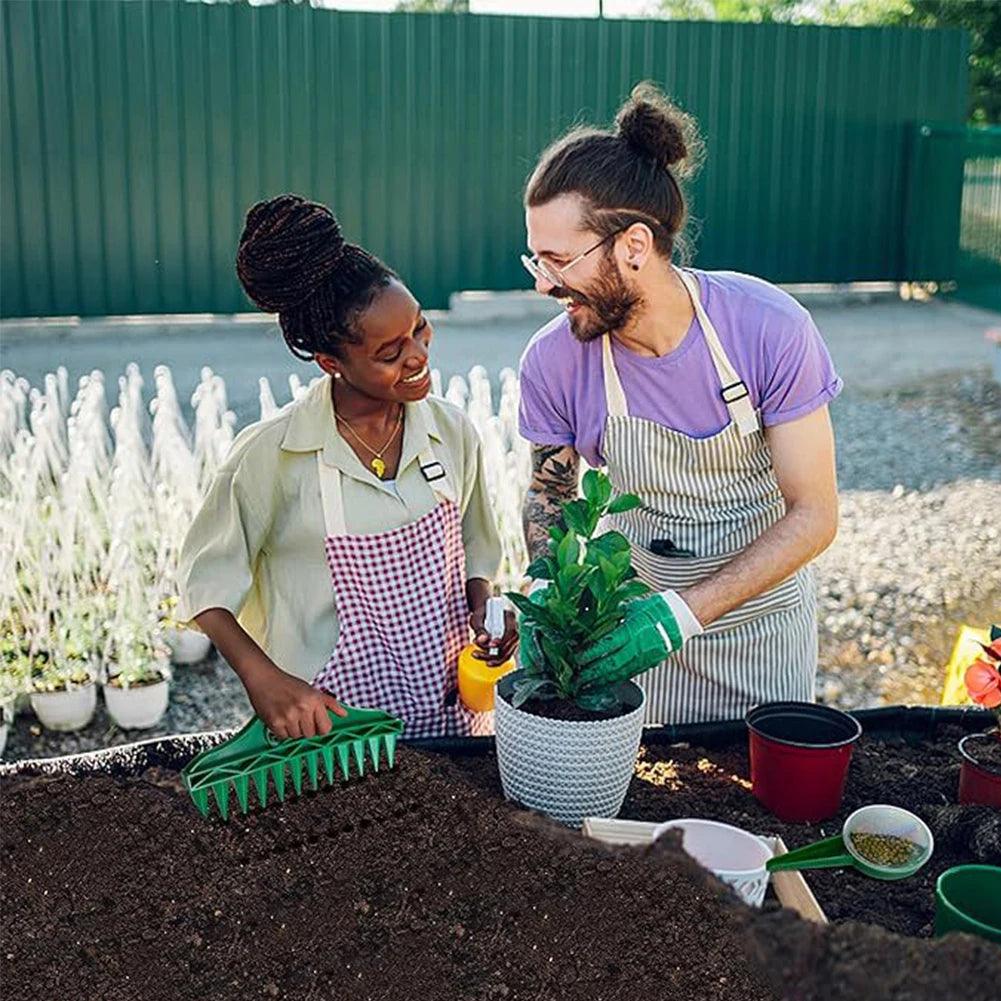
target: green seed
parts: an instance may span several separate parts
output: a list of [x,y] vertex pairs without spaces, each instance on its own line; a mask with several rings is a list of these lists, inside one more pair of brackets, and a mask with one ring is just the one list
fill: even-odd
[[861,832],[852,832],[850,836],[853,847],[858,854],[871,863],[884,866],[903,866],[914,862],[922,853],[921,846],[904,837]]

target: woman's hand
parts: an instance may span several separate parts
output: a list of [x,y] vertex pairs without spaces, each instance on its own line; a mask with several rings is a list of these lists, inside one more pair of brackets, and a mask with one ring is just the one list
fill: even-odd
[[[503,636],[498,640],[491,639],[485,628],[485,604],[470,612],[469,623],[475,635],[475,643],[480,649],[473,653],[474,658],[482,660],[492,667],[499,667],[513,657],[518,647],[518,629],[516,617],[512,611],[505,611],[505,630]],[[492,655],[490,650],[497,650]]]
[[248,695],[256,712],[272,734],[279,738],[295,738],[326,734],[332,729],[328,709],[341,716],[347,714],[334,697],[275,667],[270,673],[259,672],[245,682]]
[[342,717],[347,714],[334,697],[281,670],[246,632],[229,610],[221,608],[211,608],[196,616],[196,623],[211,640],[239,677],[257,714],[276,738],[305,737],[325,734],[332,728],[327,709]]

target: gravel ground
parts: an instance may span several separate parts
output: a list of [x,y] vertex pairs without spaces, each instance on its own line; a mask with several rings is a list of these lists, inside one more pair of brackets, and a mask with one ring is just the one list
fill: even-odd
[[1001,621],[1001,387],[987,374],[942,374],[880,393],[844,393],[832,409],[838,442],[841,523],[837,540],[818,560],[821,670],[817,688],[819,698],[845,708],[900,703],[936,703],[940,699],[944,668],[960,624],[982,625]]
[[[889,389],[847,389],[832,408],[839,450],[839,480],[842,492],[842,521],[837,541],[816,563],[820,588],[821,669],[817,689],[820,699],[846,708],[905,702],[938,702],[943,672],[958,625],[1001,621],[1001,388],[984,369],[973,373],[941,373]],[[200,666],[176,669],[171,710],[156,730],[124,732],[113,726],[102,707],[90,727],[76,735],[45,734],[31,716],[19,716],[11,732],[5,757],[9,760],[76,752],[154,735],[221,728],[242,722],[249,710],[240,685],[226,666],[213,659]]]
[[122,730],[111,719],[99,694],[97,711],[90,725],[79,732],[60,734],[44,730],[29,710],[18,715],[9,733],[4,759],[9,761],[21,759],[72,754],[159,736],[219,729],[236,726],[244,722],[252,712],[241,684],[234,673],[214,654],[201,664],[175,667],[168,711],[159,725],[147,730]]

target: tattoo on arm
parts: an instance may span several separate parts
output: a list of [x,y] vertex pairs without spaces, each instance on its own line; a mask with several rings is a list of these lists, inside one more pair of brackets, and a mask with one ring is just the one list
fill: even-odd
[[532,447],[533,476],[523,505],[523,527],[530,560],[534,560],[545,553],[549,540],[549,529],[559,521],[562,504],[575,498],[577,494],[579,467],[579,456],[572,447],[560,445],[537,445]]

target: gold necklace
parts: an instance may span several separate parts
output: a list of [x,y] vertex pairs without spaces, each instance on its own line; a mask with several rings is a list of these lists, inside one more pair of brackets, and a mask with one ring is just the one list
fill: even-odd
[[393,442],[399,432],[403,422],[403,409],[401,409],[394,428],[390,436],[380,449],[376,450],[370,445],[358,434],[347,420],[342,416],[335,413],[336,420],[342,422],[351,435],[368,451],[375,457],[369,462],[370,466],[378,478],[382,479],[385,473],[386,465],[382,457]]

